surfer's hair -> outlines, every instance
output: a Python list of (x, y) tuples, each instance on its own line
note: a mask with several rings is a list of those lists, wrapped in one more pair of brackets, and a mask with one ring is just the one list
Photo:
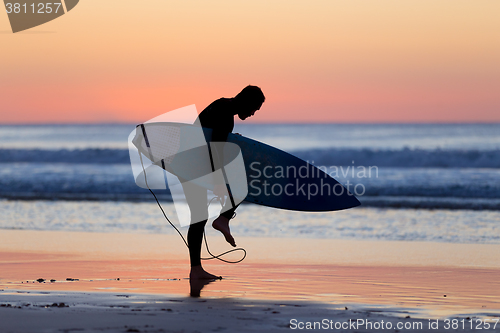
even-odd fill
[(257, 107), (259, 107), (264, 103), (265, 99), (265, 97), (261, 89), (257, 86), (248, 85), (239, 93), (235, 96), (235, 98), (245, 104)]

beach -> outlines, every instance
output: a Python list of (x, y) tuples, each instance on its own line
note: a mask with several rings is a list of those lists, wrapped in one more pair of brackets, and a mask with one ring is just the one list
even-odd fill
[[(223, 278), (209, 283), (190, 283), (188, 251), (183, 241), (166, 220), (149, 191), (135, 185), (125, 140), (134, 125), (111, 125), (38, 125), (0, 126), (0, 313), (0, 332), (269, 332), (312, 329), (351, 332), (456, 331), (499, 330), (494, 321), (500, 319), (500, 255), (500, 177), (498, 125), (378, 125), (296, 124), (238, 125), (235, 131), (290, 152), (313, 164), (356, 192), (361, 207), (333, 212), (299, 212), (243, 203), (230, 227), (238, 246), (246, 251), (246, 259), (235, 265), (214, 260), (202, 261), (206, 270)], [(207, 224), (206, 233), (210, 251), (216, 255), (232, 249), (220, 234)], [(168, 190), (154, 190), (165, 213), (178, 227), (177, 209)], [(222, 257), (231, 261), (241, 260), (245, 252), (239, 250)], [(219, 206), (214, 201), (209, 208), (217, 213)], [(187, 227), (179, 229), (185, 238)], [(203, 257), (210, 257), (204, 246)]]
[[(249, 254), (241, 264), (213, 262), (203, 263), (206, 270), (224, 277), (205, 286), (189, 286), (187, 250), (178, 236), (171, 235), (14, 230), (3, 230), (0, 237), (0, 315), (2, 319), (2, 332), (34, 332), (83, 331), (87, 332), (236, 331), (260, 331), (269, 332), (289, 330), (300, 322), (321, 322), (324, 318), (341, 323), (350, 319), (391, 322), (395, 325), (399, 322), (423, 323), (422, 330), (417, 325), (414, 331), (429, 331), (429, 320), (438, 320), (441, 326), (453, 318), (493, 323), (500, 315), (500, 283), (497, 278), (500, 271), (499, 244), (460, 244), (420, 242), (337, 240), (237, 237), (238, 242)], [(209, 241), (213, 254), (228, 248), (222, 240), (211, 236)], [(361, 326), (343, 331), (372, 331)], [(189, 296), (201, 288), (200, 297)]]

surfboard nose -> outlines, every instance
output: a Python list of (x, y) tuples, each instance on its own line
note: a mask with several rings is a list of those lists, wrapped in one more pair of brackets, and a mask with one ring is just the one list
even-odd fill
[(346, 208), (345, 209), (353, 208), (359, 206), (361, 206), (361, 202), (353, 195), (351, 195), (350, 198), (350, 200), (347, 200)]

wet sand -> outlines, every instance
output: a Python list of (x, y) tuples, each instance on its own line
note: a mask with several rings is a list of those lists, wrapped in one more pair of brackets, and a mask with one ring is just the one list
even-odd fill
[[(204, 263), (206, 270), (225, 277), (202, 287), (199, 298), (189, 297), (190, 292), (203, 286), (189, 285), (187, 250), (179, 237), (174, 235), (128, 234), (3, 230), (0, 236), (0, 315), (12, 317), (1, 325), (13, 332), (34, 331), (44, 321), (46, 331), (79, 327), (89, 331), (122, 332), (132, 328), (143, 332), (173, 329), (205, 332), (193, 320), (201, 316), (210, 328), (224, 327), (230, 331), (242, 328), (261, 331), (289, 330), (290, 320), (299, 316), (304, 322), (327, 318), (334, 320), (380, 318), (393, 321), (421, 319), (426, 326), (429, 319), (444, 319), (452, 316), (495, 319), (500, 317), (500, 270), (499, 245), (456, 244), (413, 242), (381, 242), (305, 239), (237, 238), (237, 243), (248, 251), (248, 257), (241, 264), (228, 264), (211, 261)], [(209, 233), (209, 242), (212, 253), (219, 253), (230, 248), (217, 235)], [(238, 260), (240, 254), (235, 253), (230, 258)], [(54, 303), (64, 303), (64, 307), (54, 307)], [(164, 315), (178, 313), (175, 319)], [(66, 318), (56, 325), (58, 316)], [(104, 308), (108, 316), (101, 318)]]

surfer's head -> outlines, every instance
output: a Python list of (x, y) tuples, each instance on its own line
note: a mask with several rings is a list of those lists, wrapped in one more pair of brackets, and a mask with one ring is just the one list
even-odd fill
[(242, 120), (254, 115), (255, 112), (260, 109), (265, 100), (265, 96), (260, 88), (256, 86), (248, 85), (237, 95), (234, 98), (238, 106), (238, 117)]

